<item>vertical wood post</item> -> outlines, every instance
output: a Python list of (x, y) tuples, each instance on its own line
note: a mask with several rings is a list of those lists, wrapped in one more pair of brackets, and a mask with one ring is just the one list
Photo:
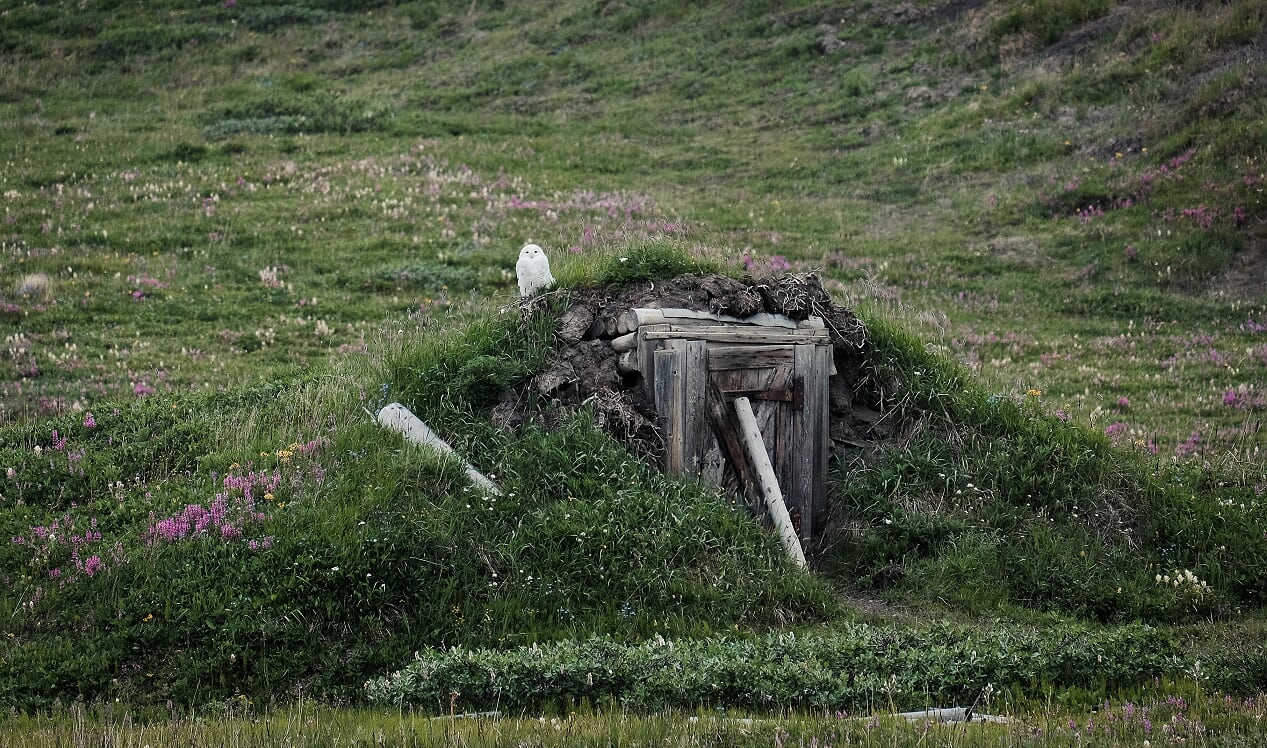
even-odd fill
[(664, 469), (668, 474), (682, 474), (684, 467), (684, 437), (683, 432), (684, 389), (680, 374), (684, 352), (670, 348), (654, 351), (655, 371), (653, 385), (654, 400), (660, 417), (660, 424), (665, 444)]
[(828, 514), (828, 491), (827, 478), (830, 466), (831, 444), (830, 433), (831, 427), (830, 378), (834, 364), (833, 350), (831, 346), (815, 345), (812, 375), (806, 377), (806, 388), (805, 411), (807, 418), (812, 418), (809, 444), (815, 452), (813, 474), (808, 506), (813, 522), (806, 524), (807, 531), (818, 532), (817, 523)]
[(684, 470), (698, 479), (703, 469), (706, 456), (713, 443), (707, 411), (704, 407), (709, 377), (707, 343), (703, 341), (685, 341), (675, 347), (681, 352), (682, 426), (682, 433), (685, 443), (682, 453)]

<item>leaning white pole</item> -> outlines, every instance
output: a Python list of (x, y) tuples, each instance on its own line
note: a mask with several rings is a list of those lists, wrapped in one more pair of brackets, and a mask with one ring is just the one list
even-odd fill
[(433, 432), (426, 424), (400, 403), (390, 403), (379, 411), (376, 418), (384, 427), (401, 433), (410, 441), (419, 445), (429, 447), (446, 455), (452, 455), (464, 465), (467, 476), (477, 485), (485, 491), (494, 495), (500, 495), (500, 490), (495, 484), (455, 453), (452, 447)]
[(779, 534), (781, 542), (788, 555), (802, 567), (807, 566), (804, 554), (787, 509), (749, 400), (746, 396), (734, 399), (734, 405), (739, 421), (741, 434), (746, 450), (753, 465), (761, 492)]

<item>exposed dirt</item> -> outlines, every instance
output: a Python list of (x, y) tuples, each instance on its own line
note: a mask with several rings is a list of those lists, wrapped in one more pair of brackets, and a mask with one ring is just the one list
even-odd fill
[(1207, 291), (1209, 295), (1218, 298), (1227, 298), (1256, 303), (1267, 298), (1267, 226), (1260, 224), (1247, 234), (1245, 246), (1233, 259), (1227, 270), (1210, 284)]
[[(592, 408), (598, 426), (656, 465), (664, 453), (658, 418), (639, 373), (622, 373), (618, 367), (619, 353), (613, 349), (611, 328), (620, 314), (632, 308), (680, 308), (744, 318), (762, 312), (803, 320), (813, 316), (823, 319), (831, 338), (837, 374), (830, 379), (831, 437), (835, 448), (854, 451), (868, 449), (874, 441), (886, 437), (878, 414), (854, 403), (853, 392), (863, 376), (863, 353), (866, 342), (865, 325), (849, 310), (835, 305), (815, 275), (788, 273), (745, 282), (720, 275), (693, 275), (617, 288), (572, 289), (566, 292), (567, 310), (559, 317), (559, 345), (550, 365), (519, 387), (502, 393), (492, 415), (495, 423), (510, 429), (532, 420), (546, 426), (580, 407)], [(537, 313), (549, 297), (536, 297), (518, 303), (523, 314)], [(557, 406), (550, 408), (532, 408), (531, 403), (543, 398)]]

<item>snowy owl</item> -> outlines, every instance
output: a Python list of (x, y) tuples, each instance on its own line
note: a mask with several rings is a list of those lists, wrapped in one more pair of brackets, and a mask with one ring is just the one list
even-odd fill
[(522, 248), (516, 266), (516, 273), (521, 296), (526, 297), (554, 283), (555, 280), (551, 274), (548, 259), (542, 248), (535, 244), (527, 244)]

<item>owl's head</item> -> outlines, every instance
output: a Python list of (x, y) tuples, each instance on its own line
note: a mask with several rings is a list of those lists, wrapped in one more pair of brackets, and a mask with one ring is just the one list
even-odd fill
[(533, 259), (544, 256), (544, 252), (540, 246), (531, 243), (525, 245), (521, 250), (519, 257), (522, 259)]

